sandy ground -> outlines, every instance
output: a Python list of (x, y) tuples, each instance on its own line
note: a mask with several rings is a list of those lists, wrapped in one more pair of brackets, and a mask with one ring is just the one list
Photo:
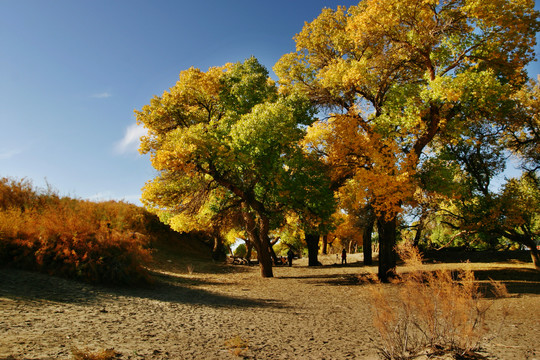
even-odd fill
[[(347, 266), (335, 265), (335, 255), (323, 258), (323, 267), (307, 268), (303, 258), (292, 267), (278, 267), (274, 269), (275, 279), (260, 278), (258, 267), (220, 268), (219, 273), (211, 273), (202, 265), (194, 263), (193, 273), (189, 274), (186, 266), (170, 261), (170, 266), (161, 266), (160, 282), (150, 288), (110, 288), (90, 285), (19, 270), (0, 269), (0, 359), (73, 359), (73, 349), (87, 349), (91, 352), (113, 348), (122, 359), (379, 359), (376, 346), (378, 337), (373, 327), (368, 287), (381, 285), (359, 284), (356, 276), (361, 273), (375, 272), (377, 268), (360, 266), (358, 255), (351, 255)], [(488, 323), (493, 329), (499, 326), (503, 306), (509, 306), (511, 312), (499, 334), (484, 348), (492, 359), (540, 359), (540, 276), (527, 268), (523, 277), (508, 279), (508, 274), (523, 273), (522, 264), (500, 263), (488, 274), (501, 277), (510, 285), (511, 297), (496, 300), (488, 315)], [(239, 356), (234, 354), (234, 342), (248, 346)], [(393, 292), (398, 285), (383, 285)]]

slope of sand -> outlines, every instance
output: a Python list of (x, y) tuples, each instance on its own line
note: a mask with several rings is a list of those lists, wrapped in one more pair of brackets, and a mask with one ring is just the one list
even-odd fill
[[(369, 285), (358, 284), (357, 274), (377, 271), (375, 267), (361, 267), (358, 255), (351, 255), (348, 266), (335, 265), (335, 255), (323, 258), (324, 267), (307, 268), (304, 259), (300, 260), (292, 267), (275, 267), (275, 279), (262, 279), (256, 266), (218, 267), (219, 273), (210, 273), (204, 265), (195, 264), (192, 275), (184, 265), (159, 266), (159, 282), (151, 288), (111, 288), (89, 285), (30, 272), (0, 268), (0, 359), (72, 359), (73, 349), (87, 349), (91, 352), (113, 348), (121, 359), (377, 359), (377, 335), (372, 324), (372, 311), (369, 304)], [(488, 315), (488, 324), (494, 329), (498, 327), (504, 306), (509, 306), (511, 312), (500, 332), (485, 348), (492, 358), (507, 359), (540, 359), (540, 351), (537, 347), (540, 330), (540, 276), (527, 270), (528, 278), (515, 280), (519, 286), (509, 289), (516, 292), (509, 298), (496, 300)], [(515, 263), (495, 264), (506, 273)], [(397, 290), (396, 285), (384, 285), (391, 291)], [(240, 348), (239, 355), (233, 354), (236, 347)], [(491, 268), (491, 274), (501, 274)]]

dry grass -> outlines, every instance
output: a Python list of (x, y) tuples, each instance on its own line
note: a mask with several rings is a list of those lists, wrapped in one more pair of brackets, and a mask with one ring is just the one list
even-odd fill
[(72, 349), (73, 359), (76, 360), (113, 360), (118, 358), (122, 355), (112, 349), (103, 350), (95, 352), (91, 352), (87, 349), (82, 350), (74, 348)]
[[(489, 331), (485, 324), (485, 315), (491, 305), (490, 301), (483, 299), (472, 270), (467, 269), (454, 272), (444, 269), (428, 272), (424, 271), (421, 254), (412, 246), (400, 247), (400, 254), (410, 272), (404, 275), (400, 282), (400, 292), (396, 299), (392, 299), (380, 285), (372, 288), (373, 307), (375, 312), (374, 324), (381, 337), (380, 353), (387, 359), (410, 359), (422, 354), (451, 353), (461, 356), (472, 354), (479, 349)], [(500, 283), (492, 282), (495, 296), (504, 297), (508, 294), (504, 285)]]
[(244, 355), (247, 350), (248, 350), (249, 346), (247, 341), (239, 336), (236, 336), (226, 341), (225, 342), (225, 346), (229, 351), (232, 354), (239, 357)]
[(98, 203), (59, 196), (49, 189), (45, 191), (33, 188), (30, 182), (23, 180), (14, 180), (0, 177), (0, 264), (26, 269), (37, 270), (55, 275), (77, 278), (90, 282), (109, 283), (129, 283), (149, 280), (143, 265), (151, 259), (147, 245), (153, 237), (152, 230), (159, 226), (159, 219), (135, 205), (113, 201)]

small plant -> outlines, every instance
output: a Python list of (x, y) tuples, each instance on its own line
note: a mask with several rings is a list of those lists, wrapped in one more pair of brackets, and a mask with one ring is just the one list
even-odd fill
[[(439, 353), (453, 353), (460, 356), (470, 354), (479, 349), (481, 343), (488, 330), (485, 324), (485, 315), (491, 304), (482, 298), (472, 270), (463, 270), (453, 273), (448, 270), (441, 270), (434, 272), (423, 272), (422, 267), (422, 258), (417, 249), (410, 245), (406, 245), (397, 251), (411, 271), (403, 276), (398, 297), (395, 301), (379, 286), (373, 289), (372, 294), (373, 307), (375, 311), (374, 324), (380, 335), (382, 341), (379, 349), (384, 358), (400, 360), (414, 358), (422, 353), (429, 356)], [(503, 296), (507, 293), (503, 284), (492, 282), (496, 295)]]
[(232, 355), (237, 356), (243, 356), (248, 349), (249, 348), (248, 343), (247, 341), (243, 339), (239, 336), (235, 336), (235, 337), (225, 341), (225, 345)]
[(189, 264), (188, 266), (187, 264), (187, 271), (189, 275), (192, 275), (194, 271), (194, 266), (193, 264)]
[(82, 350), (74, 348), (72, 351), (74, 360), (113, 360), (118, 358), (122, 355), (112, 349), (103, 350), (96, 352), (91, 352), (87, 349)]

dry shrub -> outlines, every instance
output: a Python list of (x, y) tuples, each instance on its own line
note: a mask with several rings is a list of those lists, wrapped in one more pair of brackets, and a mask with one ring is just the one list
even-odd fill
[(235, 336), (235, 337), (225, 341), (225, 345), (229, 351), (229, 352), (235, 356), (243, 356), (248, 349), (249, 347), (248, 342), (239, 336)]
[(119, 358), (121, 354), (111, 349), (104, 350), (96, 352), (91, 352), (87, 349), (82, 350), (74, 348), (72, 352), (74, 360), (111, 360)]
[(160, 221), (140, 207), (122, 202), (111, 201), (99, 203), (57, 196), (50, 188), (45, 191), (34, 190), (26, 179), (18, 181), (2, 178), (0, 182), (0, 264), (26, 269), (42, 271), (54, 275), (76, 278), (95, 283), (132, 283), (149, 281), (149, 277), (143, 265), (151, 260), (150, 251), (148, 245)]
[[(378, 331), (382, 340), (379, 350), (385, 359), (410, 359), (422, 354), (453, 353), (462, 356), (478, 350), (488, 330), (485, 323), (485, 315), (491, 303), (481, 297), (473, 272), (469, 268), (453, 273), (447, 269), (433, 272), (424, 272), (422, 266), (422, 258), (417, 249), (410, 245), (405, 245), (399, 249), (400, 255), (412, 272), (403, 276), (397, 298), (391, 296), (379, 285), (372, 289), (372, 300), (375, 313), (374, 324)], [(507, 293), (503, 284), (492, 282), (500, 297)]]
[(377, 275), (378, 274), (370, 273), (364, 273), (366, 274), (361, 274), (357, 276), (358, 282), (360, 284), (380, 284), (380, 281)]

